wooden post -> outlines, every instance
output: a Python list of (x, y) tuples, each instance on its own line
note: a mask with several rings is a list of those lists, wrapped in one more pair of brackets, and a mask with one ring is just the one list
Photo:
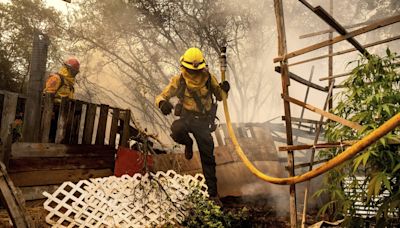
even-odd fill
[[(278, 38), (278, 52), (279, 56), (285, 56), (287, 53), (287, 49), (285, 29), (284, 16), (282, 0), (274, 0), (274, 6), (277, 26)], [(290, 219), (291, 227), (293, 228), (297, 227), (297, 220), (296, 197), (296, 189), (293, 183), (290, 187), (290, 201), (289, 199), (290, 207)], [(284, 100), (284, 112), (286, 117), (285, 120), (286, 127), (287, 145), (293, 145), (293, 138), (292, 131), (291, 118), (290, 103), (286, 100)], [(282, 70), (281, 73), (282, 90), (284, 95), (289, 96), (289, 79), (288, 72), (289, 72), (287, 64), (288, 64), (287, 60), (280, 61), (280, 66)], [(288, 164), (289, 176), (295, 176), (294, 163), (294, 156), (293, 151), (288, 151)]]
[[(331, 77), (333, 74), (333, 55), (332, 57), (333, 51), (333, 44), (330, 44), (328, 50), (328, 54), (330, 55), (328, 59), (328, 77)], [(330, 8), (329, 12), (333, 17), (333, 0), (330, 0), (329, 5), (330, 3)], [(333, 99), (329, 99), (328, 104), (328, 110), (331, 110), (333, 106)], [(329, 40), (331, 41), (333, 38), (333, 32), (330, 32), (329, 35)], [(331, 87), (332, 82), (333, 84), (333, 79), (329, 79), (328, 84), (329, 87)]]
[(120, 111), (118, 108), (113, 108), (112, 119), (111, 128), (110, 130), (109, 145), (114, 147), (116, 144), (115, 142), (117, 133), (118, 131), (118, 126)]
[(95, 118), (97, 106), (98, 105), (94, 104), (89, 103), (87, 106), (85, 120), (85, 125), (83, 133), (83, 137), (82, 144), (90, 144), (92, 143), (92, 139), (94, 127)]
[(66, 120), (65, 136), (63, 141), (65, 144), (69, 144), (71, 140), (71, 136), (73, 135), (74, 126), (73, 122), (74, 123), (75, 112), (76, 104), (77, 102), (74, 100), (69, 100), (69, 109), (68, 114)]
[(44, 101), (41, 123), (41, 142), (46, 143), (50, 142), (49, 141), (49, 137), (51, 122), (52, 117), (53, 113), (54, 101), (54, 94), (45, 93)]
[(40, 134), (41, 103), (42, 93), (44, 85), (44, 78), (46, 69), (47, 53), (49, 42), (49, 40), (47, 36), (37, 31), (36, 31), (34, 35), (32, 55), (31, 58), (31, 65), (30, 76), (27, 88), (28, 88), (27, 94), (28, 96), (26, 103), (24, 116), (23, 135), (23, 140), (26, 142), (38, 142)]
[(72, 126), (71, 127), (71, 134), (69, 143), (72, 144), (78, 144), (79, 138), (80, 125), (81, 121), (82, 109), (83, 102), (78, 100), (76, 100), (75, 103), (75, 109)]
[(22, 202), (22, 196), (18, 192), (16, 188), (11, 180), (8, 175), (4, 164), (0, 162), (0, 197), (3, 204), (6, 208), (11, 218), (14, 227), (22, 228), (26, 228), (30, 227), (30, 221)]
[(69, 109), (69, 100), (66, 98), (62, 98), (59, 110), (59, 112), (57, 124), (57, 129), (56, 134), (55, 143), (64, 143), (65, 136), (66, 130), (66, 126)]
[[(298, 124), (298, 129), (300, 129), (304, 113), (305, 109), (303, 106), (301, 112), (300, 116), (300, 120)], [(309, 91), (310, 90), (310, 86), (307, 86), (306, 93), (304, 99), (304, 103), (307, 103)], [(310, 75), (308, 80), (311, 84), (314, 70), (314, 64), (311, 69)]]
[(100, 107), (100, 112), (98, 125), (95, 144), (98, 145), (104, 145), (104, 141), (105, 137), (106, 128), (108, 113), (109, 106), (107, 105), (102, 104)]
[(131, 111), (129, 110), (125, 110), (124, 119), (123, 121), (124, 123), (121, 136), (120, 145), (126, 147), (128, 144), (128, 140), (130, 136), (129, 131), (130, 133), (130, 123)]
[(8, 136), (10, 133), (10, 127), (13, 122), (14, 122), (16, 113), (18, 94), (9, 92), (4, 93), (3, 110), (1, 121), (1, 129), (0, 134), (1, 140), (4, 144), (7, 140)]

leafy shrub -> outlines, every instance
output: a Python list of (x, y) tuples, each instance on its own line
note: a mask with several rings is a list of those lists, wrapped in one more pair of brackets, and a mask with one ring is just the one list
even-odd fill
[[(375, 218), (375, 223), (384, 226), (389, 225), (391, 218), (399, 216), (400, 196), (400, 145), (392, 143), (399, 140), (400, 129), (397, 128), (356, 156), (353, 161), (349, 161), (327, 173), (325, 180), (325, 187), (317, 192), (316, 197), (326, 192), (330, 197), (330, 201), (320, 209), (320, 213), (327, 213), (331, 215), (332, 219), (343, 218), (348, 226), (353, 226), (356, 220), (358, 227), (362, 221), (367, 226), (368, 219), (356, 218), (356, 202), (362, 202), (365, 208), (378, 208)], [(360, 132), (334, 122), (329, 122), (326, 127), (325, 138), (332, 143), (343, 140), (359, 140), (381, 125), (400, 111), (400, 78), (398, 57), (387, 49), (385, 58), (373, 55), (368, 59), (364, 57), (354, 62), (358, 65), (352, 70), (352, 74), (344, 83), (347, 89), (336, 96), (337, 106), (331, 112), (342, 117), (358, 123), (364, 127)], [(324, 158), (331, 158), (342, 152), (343, 147), (321, 151), (320, 156)], [(365, 177), (361, 183), (356, 179), (361, 177)], [(385, 193), (386, 197), (377, 197)]]

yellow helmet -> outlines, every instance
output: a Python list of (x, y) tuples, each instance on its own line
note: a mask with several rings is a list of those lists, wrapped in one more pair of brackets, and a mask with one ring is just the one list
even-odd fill
[(192, 47), (192, 48), (187, 49), (183, 56), (180, 59), (180, 64), (189, 69), (196, 70), (200, 70), (204, 68), (205, 68), (206, 65), (205, 60), (203, 56), (203, 54), (200, 49)]

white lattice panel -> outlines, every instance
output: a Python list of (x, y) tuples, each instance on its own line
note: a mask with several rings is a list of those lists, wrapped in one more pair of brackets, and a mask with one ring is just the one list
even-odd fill
[(46, 192), (42, 193), (48, 198), (44, 204), (44, 208), (50, 212), (46, 217), (46, 222), (56, 227), (78, 227), (82, 228), (91, 227), (152, 227), (162, 224), (166, 222), (179, 223), (183, 221), (187, 213), (187, 205), (186, 198), (190, 193), (194, 186), (199, 186), (202, 193), (207, 197), (207, 188), (203, 174), (198, 174), (195, 176), (177, 174), (176, 172), (170, 170), (166, 172), (158, 172), (155, 174), (136, 174), (132, 177), (126, 175), (121, 177), (114, 176), (80, 181), (76, 184), (69, 182), (64, 182), (52, 195)]

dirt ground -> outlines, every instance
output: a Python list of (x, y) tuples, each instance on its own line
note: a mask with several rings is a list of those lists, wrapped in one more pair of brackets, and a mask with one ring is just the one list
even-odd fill
[[(244, 200), (240, 198), (234, 197), (226, 197), (220, 200), (224, 203), (224, 210), (229, 211), (235, 211), (239, 210), (244, 207), (249, 208), (249, 217), (246, 223), (246, 227), (262, 228), (266, 227), (271, 228), (291, 227), (290, 226), (288, 215), (279, 215), (275, 212), (274, 208), (269, 207), (267, 201), (261, 200), (252, 200), (248, 198)], [(48, 212), (42, 207), (44, 200), (38, 200), (40, 201), (28, 202), (26, 204), (26, 208), (29, 215), (32, 219), (35, 227), (40, 228), (52, 227), (45, 222), (45, 218)], [(0, 209), (0, 228), (9, 228), (13, 227), (7, 212), (5, 209)], [(307, 221), (308, 225), (315, 223), (315, 214), (313, 215), (307, 215)], [(298, 219), (301, 219), (301, 215), (298, 215)]]

